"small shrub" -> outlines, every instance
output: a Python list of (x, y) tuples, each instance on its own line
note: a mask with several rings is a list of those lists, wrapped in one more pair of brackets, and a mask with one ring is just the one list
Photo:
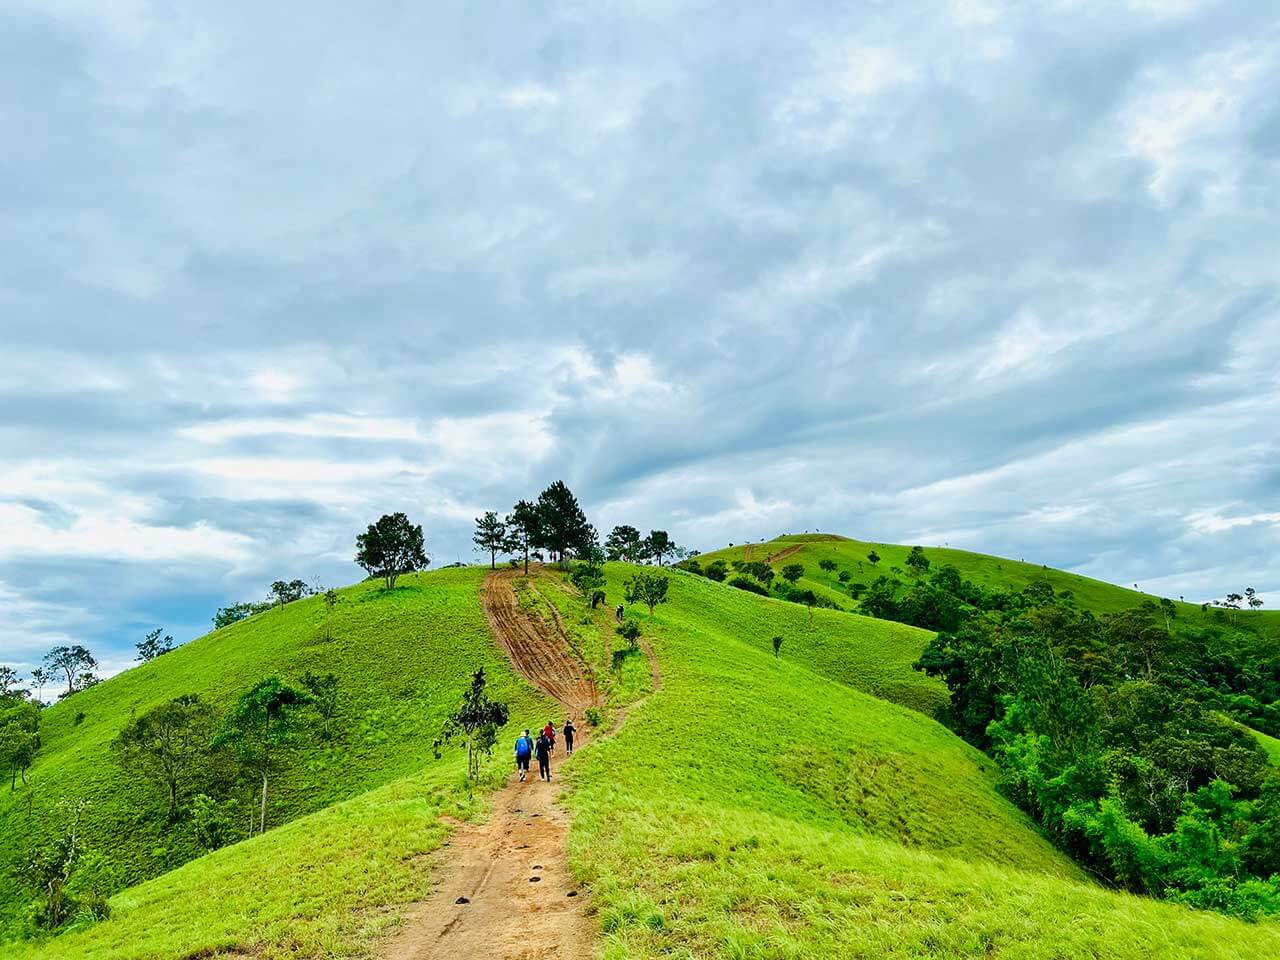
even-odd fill
[(729, 582), (731, 586), (763, 596), (768, 596), (768, 589), (758, 581), (749, 577), (739, 575), (732, 578)]
[(634, 650), (638, 648), (638, 640), (641, 632), (637, 623), (631, 620), (628, 620), (616, 628), (616, 633), (627, 641), (629, 650)]
[(727, 576), (728, 569), (727, 565), (723, 559), (718, 559), (709, 564), (705, 569), (705, 576), (710, 579), (716, 582), (724, 582)]
[(587, 722), (590, 726), (597, 727), (602, 723), (602, 718), (599, 708), (591, 707), (586, 709), (584, 714)]
[(851, 578), (851, 573), (847, 570), (840, 570), (836, 578), (842, 583), (847, 583)]
[(73, 725), (77, 726), (82, 724), (86, 718), (86, 713), (82, 710), (76, 713), (73, 719)]

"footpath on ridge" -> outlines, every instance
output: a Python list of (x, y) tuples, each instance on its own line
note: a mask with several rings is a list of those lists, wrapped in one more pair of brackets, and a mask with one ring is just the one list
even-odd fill
[[(593, 928), (585, 913), (585, 898), (573, 884), (564, 850), (569, 819), (557, 801), (561, 790), (559, 771), (565, 759), (563, 743), (557, 743), (551, 785), (537, 779), (536, 763), (528, 781), (519, 782), (512, 773), (508, 783), (492, 797), (492, 812), (485, 824), (461, 824), (433, 861), (438, 885), (433, 896), (411, 909), (405, 924), (382, 953), (386, 960), (553, 960), (584, 960), (592, 956)], [(559, 704), (560, 715), (547, 718), (559, 724), (571, 716), (578, 731), (577, 749), (589, 744), (593, 732), (585, 720), (585, 710), (602, 704), (593, 678), (575, 655), (559, 622), (550, 623), (521, 609), (513, 587), (520, 571), (493, 571), (484, 582), (484, 609), (494, 638), (506, 652), (517, 671)]]

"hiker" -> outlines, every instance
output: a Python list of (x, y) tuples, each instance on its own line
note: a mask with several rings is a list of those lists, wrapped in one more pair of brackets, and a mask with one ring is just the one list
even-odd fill
[(620, 602), (615, 609), (615, 619), (618, 624), (622, 623), (624, 618), (624, 606)]
[(535, 745), (535, 753), (538, 758), (540, 778), (550, 783), (551, 779), (550, 758), (553, 744), (544, 733), (539, 736)]
[(554, 725), (552, 722), (548, 721), (542, 732), (544, 736), (548, 739), (552, 753), (554, 751), (556, 740), (556, 733)]
[(515, 742), (515, 757), (520, 781), (525, 781), (529, 770), (531, 757), (534, 749), (534, 743), (527, 728)]
[(567, 755), (572, 755), (574, 748), (574, 736), (576, 731), (571, 718), (567, 718), (562, 728), (565, 742)]

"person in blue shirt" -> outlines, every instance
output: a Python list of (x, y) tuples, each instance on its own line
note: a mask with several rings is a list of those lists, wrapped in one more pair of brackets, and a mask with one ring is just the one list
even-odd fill
[(515, 742), (515, 752), (516, 764), (519, 771), (519, 781), (525, 781), (530, 768), (530, 763), (534, 748), (533, 742), (530, 736), (530, 732), (526, 729), (523, 733)]

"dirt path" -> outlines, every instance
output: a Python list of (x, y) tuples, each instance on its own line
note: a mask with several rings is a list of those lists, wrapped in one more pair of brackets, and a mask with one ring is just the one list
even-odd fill
[(783, 549), (767, 556), (765, 562), (771, 564), (787, 558), (797, 553), (803, 549), (805, 544), (801, 543)]
[[(388, 960), (544, 960), (585, 960), (593, 955), (593, 930), (584, 913), (585, 902), (572, 882), (564, 851), (569, 819), (557, 801), (560, 792), (559, 767), (565, 760), (563, 744), (558, 742), (550, 785), (537, 780), (536, 763), (528, 781), (512, 780), (494, 796), (492, 814), (484, 825), (461, 824), (434, 860), (439, 885), (433, 897), (412, 909), (401, 931), (382, 954)], [(591, 736), (582, 712), (600, 703), (594, 682), (578, 662), (562, 629), (522, 612), (514, 592), (515, 570), (491, 573), (484, 586), (484, 605), (492, 632), (519, 672), (559, 703), (562, 715), (551, 718), (559, 725), (564, 715), (573, 716), (581, 747)]]

